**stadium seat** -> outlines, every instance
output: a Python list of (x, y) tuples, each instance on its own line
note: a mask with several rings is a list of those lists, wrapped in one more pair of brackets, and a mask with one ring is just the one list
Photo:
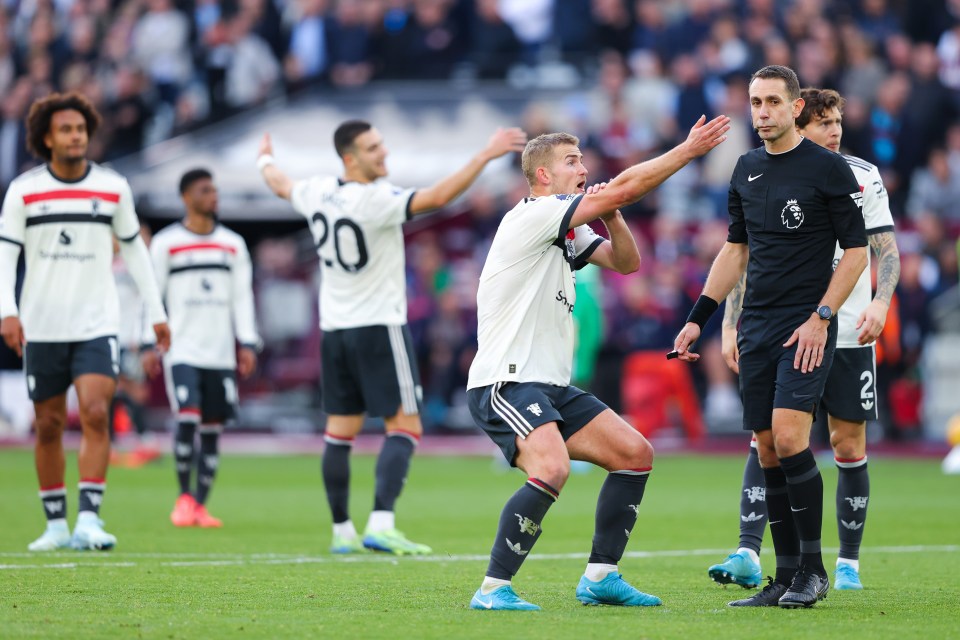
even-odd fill
[(650, 438), (657, 430), (671, 426), (671, 414), (679, 413), (682, 428), (687, 438), (692, 442), (701, 442), (705, 433), (702, 413), (691, 375), (685, 363), (666, 360), (661, 351), (640, 351), (629, 355), (624, 361), (621, 386), (624, 417), (646, 437)]

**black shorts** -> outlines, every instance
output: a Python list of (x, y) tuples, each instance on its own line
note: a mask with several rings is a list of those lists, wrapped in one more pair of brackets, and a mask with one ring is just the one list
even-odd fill
[(375, 325), (370, 326), (323, 332), (321, 347), (323, 409), (329, 415), (355, 415), (364, 413), (376, 417), (392, 417), (400, 410), (407, 415), (419, 415), (422, 390), (410, 332), (406, 325), (398, 326)]
[(524, 439), (537, 427), (550, 422), (557, 422), (562, 438), (566, 441), (608, 407), (593, 395), (574, 386), (562, 387), (543, 383), (529, 382), (500, 382), (493, 385), (468, 390), (468, 405), (475, 424), (485, 432), (501, 450), (507, 461), (514, 467), (517, 453), (516, 438)]
[(204, 424), (219, 424), (236, 418), (238, 398), (235, 371), (228, 369), (214, 369), (200, 368), (184, 364), (178, 364), (165, 369), (167, 388), (172, 408), (180, 421), (198, 421)]
[(838, 348), (835, 353), (832, 365), (830, 369), (822, 399), (823, 407), (830, 416), (852, 422), (861, 422), (877, 419), (877, 398), (875, 348), (871, 347)]
[(73, 342), (30, 342), (26, 345), (24, 353), (24, 366), (30, 399), (37, 402), (65, 393), (76, 378), (85, 374), (99, 374), (116, 379), (119, 373), (119, 346), (115, 336), (104, 336), (85, 341)]
[(837, 322), (835, 317), (829, 324), (827, 342), (821, 366), (808, 373), (793, 368), (798, 347), (796, 343), (787, 349), (782, 346), (799, 326), (809, 319), (812, 311), (808, 306), (770, 309), (745, 309), (742, 315), (738, 338), (741, 398), (743, 405), (743, 429), (751, 432), (771, 429), (773, 408), (790, 409), (815, 414), (823, 392), (833, 359), (837, 336)]

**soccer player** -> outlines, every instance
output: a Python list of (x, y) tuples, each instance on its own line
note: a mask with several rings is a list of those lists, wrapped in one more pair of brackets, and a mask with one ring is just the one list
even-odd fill
[[(859, 185), (844, 158), (801, 136), (795, 127), (804, 105), (795, 71), (775, 64), (756, 71), (748, 85), (753, 125), (765, 144), (739, 157), (729, 185), (729, 237), (715, 260), (700, 296), (674, 344), (681, 360), (692, 362), (700, 357), (689, 348), (699, 338), (702, 327), (746, 272), (738, 347), (741, 395), (744, 405), (744, 429), (753, 431), (765, 480), (767, 504), (776, 557), (776, 575), (769, 585), (752, 597), (729, 603), (733, 606), (811, 607), (826, 596), (830, 584), (822, 562), (821, 545), (823, 483), (809, 443), (812, 420), (823, 392), (837, 340), (836, 310), (848, 298), (866, 265), (866, 238)], [(845, 251), (833, 268), (836, 243)]]
[[(723, 142), (730, 118), (721, 116), (707, 123), (702, 116), (684, 142), (662, 156), (628, 168), (609, 183), (585, 188), (587, 175), (577, 137), (564, 133), (544, 134), (528, 142), (522, 156), (522, 169), (531, 192), (502, 218), (482, 271), (478, 292), (478, 351), (468, 376), (468, 400), (473, 421), (498, 445), (508, 463), (523, 470), (528, 479), (506, 503), (501, 514), (486, 574), (469, 605), (478, 610), (539, 610), (538, 606), (518, 597), (511, 582), (542, 531), (544, 516), (558, 498), (568, 477), (572, 458), (596, 464), (609, 472), (597, 501), (593, 546), (586, 569), (574, 594), (584, 604), (651, 606), (662, 604), (659, 598), (641, 592), (622, 579), (618, 565), (635, 524), (653, 459), (653, 449), (646, 439), (598, 399), (570, 384), (574, 343), (573, 309), (576, 303), (574, 271), (590, 263), (625, 274), (638, 270), (640, 261), (637, 245), (618, 208), (635, 202), (694, 159)], [(605, 226), (610, 240), (597, 236), (587, 224), (600, 218)]]
[[(221, 527), (223, 522), (209, 514), (205, 506), (214, 481), (219, 462), (219, 438), (225, 422), (235, 418), (237, 400), (236, 372), (245, 379), (255, 371), (260, 340), (255, 325), (251, 260), (243, 238), (216, 221), (218, 194), (210, 172), (201, 168), (186, 172), (181, 178), (179, 188), (186, 212), (185, 219), (162, 230), (152, 240), (150, 251), (160, 291), (165, 301), (174, 340), (169, 353), (163, 358), (166, 387), (178, 424), (173, 447), (180, 493), (170, 517), (175, 526)], [(145, 370), (154, 375), (159, 371), (158, 355), (145, 340), (142, 356)], [(197, 468), (195, 489), (190, 483), (195, 460)], [(199, 437), (199, 455), (195, 455), (197, 433)]]
[[(838, 472), (836, 507), (840, 549), (834, 579), (835, 589), (862, 589), (859, 573), (859, 550), (863, 535), (869, 497), (869, 481), (866, 451), (866, 420), (877, 418), (876, 391), (875, 341), (884, 327), (892, 295), (899, 279), (900, 263), (887, 193), (878, 169), (860, 158), (843, 155), (859, 184), (863, 195), (862, 212), (870, 246), (877, 255), (877, 292), (871, 301), (871, 279), (869, 267), (864, 270), (850, 295), (838, 311), (838, 336), (834, 359), (827, 378), (822, 403), (828, 415), (828, 426)], [(747, 587), (759, 586), (761, 574), (758, 555), (766, 523), (763, 473), (758, 460), (756, 446), (753, 441), (744, 472), (740, 504), (740, 547), (723, 562), (707, 569), (710, 577), (721, 584), (734, 583)], [(840, 153), (843, 99), (835, 90), (808, 88), (800, 92), (805, 105), (795, 123), (800, 135), (835, 153)], [(737, 326), (742, 311), (744, 279), (740, 280), (727, 298), (722, 331), (723, 356), (732, 370), (738, 373)], [(837, 246), (834, 260), (838, 262), (844, 251)]]
[[(418, 190), (398, 188), (385, 180), (387, 151), (381, 133), (368, 122), (353, 120), (342, 123), (334, 133), (334, 145), (344, 167), (343, 177), (325, 176), (294, 182), (274, 164), (270, 136), (264, 135), (257, 163), (269, 188), (308, 219), (321, 261), (320, 309), (323, 404), (327, 417), (322, 473), (333, 522), (332, 553), (353, 553), (368, 549), (401, 555), (430, 553), (430, 547), (408, 540), (395, 526), (394, 506), (408, 474), (411, 457), (423, 433), (419, 413), (421, 390), (407, 319), (404, 247), (402, 225), (409, 217), (445, 206), (471, 185), (489, 161), (523, 148), (527, 135), (517, 128), (499, 129), (465, 166), (430, 187)], [(362, 539), (358, 536), (348, 510), (351, 445), (363, 426), (364, 414), (385, 418), (387, 436), (376, 465), (375, 503)]]
[[(104, 495), (110, 449), (108, 416), (119, 370), (118, 347), (119, 302), (111, 267), (113, 256), (112, 237), (117, 236), (123, 257), (145, 301), (148, 317), (161, 349), (169, 347), (169, 329), (135, 211), (132, 191), (123, 176), (85, 159), (89, 141), (101, 120), (93, 106), (79, 93), (54, 94), (33, 103), (27, 118), (27, 141), (31, 152), (47, 163), (16, 177), (5, 196), (0, 224), (0, 333), (8, 346), (23, 357), (29, 393), (35, 408), (37, 437), (35, 455), (41, 498), (47, 520), (46, 532), (27, 547), (32, 551), (49, 551), (69, 546), (79, 549), (111, 549), (117, 538), (105, 531), (98, 514)], [(79, 399), (82, 438), (79, 453), (79, 511), (72, 537), (67, 524), (64, 451), (61, 438), (67, 421), (66, 392), (72, 383)], [(14, 293), (17, 260), (22, 249), (25, 255), (26, 273), (19, 306)]]

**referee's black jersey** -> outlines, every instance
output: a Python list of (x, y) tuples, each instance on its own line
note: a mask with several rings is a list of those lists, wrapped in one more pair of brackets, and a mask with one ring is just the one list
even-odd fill
[(816, 308), (827, 288), (834, 269), (833, 261), (836, 243), (843, 249), (866, 246), (867, 241), (862, 213), (862, 194), (858, 183), (844, 158), (804, 138), (796, 148), (781, 154), (769, 154), (763, 146), (741, 156), (732, 175), (728, 198), (729, 218), (728, 242), (749, 245), (748, 283), (743, 306), (749, 308), (807, 305)]

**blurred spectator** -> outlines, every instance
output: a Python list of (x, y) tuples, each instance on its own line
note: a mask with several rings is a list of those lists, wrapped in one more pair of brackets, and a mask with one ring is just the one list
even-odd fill
[(925, 166), (917, 170), (911, 182), (906, 208), (908, 214), (915, 220), (925, 214), (932, 214), (943, 219), (960, 222), (960, 173), (950, 166), (946, 150), (939, 147), (931, 151)]
[(520, 60), (521, 44), (512, 27), (504, 20), (499, 8), (499, 0), (477, 0), (476, 7), (477, 19), (473, 22), (471, 59), (474, 64), (477, 77), (484, 80), (505, 78), (509, 68)]
[(33, 98), (31, 85), (28, 79), (22, 77), (4, 94), (0, 108), (2, 112), (2, 124), (0, 124), (0, 182), (3, 186), (4, 193), (9, 182), (32, 163), (32, 158), (27, 150), (26, 143), (25, 116)]
[(318, 79), (326, 72), (329, 64), (327, 36), (327, 18), (328, 4), (327, 0), (294, 0), (288, 7), (293, 13), (294, 24), (291, 30), (289, 49), (284, 62), (284, 74), (289, 87), (294, 90), (301, 88)]
[(433, 80), (449, 78), (453, 70), (462, 57), (464, 38), (451, 14), (452, 0), (412, 0), (412, 12), (402, 29), (385, 33), (381, 42), (381, 51), (383, 68), (381, 77), (393, 79), (420, 79)]
[(134, 59), (147, 73), (155, 85), (160, 100), (170, 105), (174, 104), (180, 91), (188, 80), (192, 72), (189, 42), (190, 23), (187, 17), (174, 6), (172, 0), (147, 0), (146, 11), (137, 22), (132, 34), (132, 51)]
[(373, 54), (373, 44), (369, 26), (370, 17), (367, 12), (369, 9), (363, 6), (364, 0), (339, 0), (328, 30), (330, 58), (330, 79), (335, 86), (357, 86), (365, 84), (371, 79), (374, 69), (371, 59)]

